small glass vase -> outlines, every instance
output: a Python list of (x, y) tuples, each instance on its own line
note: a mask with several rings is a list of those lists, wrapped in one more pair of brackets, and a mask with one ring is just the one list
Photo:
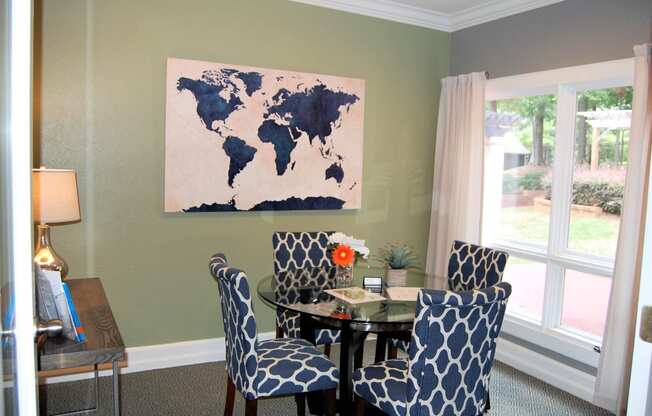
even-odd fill
[(337, 288), (347, 288), (352, 286), (353, 280), (353, 265), (344, 266), (336, 265), (336, 284)]

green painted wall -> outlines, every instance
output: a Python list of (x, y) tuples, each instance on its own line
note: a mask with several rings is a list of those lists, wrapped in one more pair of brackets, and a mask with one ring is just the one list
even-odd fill
[[(36, 158), (47, 166), (74, 168), (78, 171), (83, 222), (53, 229), (54, 246), (69, 261), (72, 276), (101, 276), (126, 343), (135, 346), (223, 336), (217, 303), (217, 288), (207, 270), (208, 257), (218, 250), (227, 253), (231, 263), (247, 271), (254, 286), (261, 277), (272, 273), (271, 235), (273, 231), (335, 229), (367, 239), (372, 249), (392, 240), (408, 242), (423, 255), (426, 248), (431, 197), (435, 128), (440, 79), (447, 75), (449, 66), (449, 34), (280, 0), (219, 1), (45, 0), (36, 3)], [(362, 210), (334, 212), (231, 213), (169, 215), (163, 212), (164, 108), (165, 61), (168, 56), (366, 79), (363, 203)], [(273, 313), (255, 298), (260, 332), (273, 329)]]

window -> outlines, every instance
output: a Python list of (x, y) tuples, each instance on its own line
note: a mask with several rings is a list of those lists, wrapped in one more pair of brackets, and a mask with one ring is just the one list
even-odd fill
[(589, 337), (602, 337), (606, 319), (609, 296), (611, 288), (611, 278), (567, 269), (564, 281), (563, 304), (561, 319), (561, 325), (566, 328), (583, 333)]
[(577, 94), (577, 101), (572, 192), (568, 247), (572, 250), (614, 259), (620, 221), (620, 211), (622, 203), (627, 162), (632, 99), (632, 87), (619, 87), (584, 91)]
[(542, 317), (545, 285), (546, 265), (543, 263), (531, 261), (521, 258), (515, 256), (511, 256), (508, 263), (502, 280), (511, 284), (513, 289), (508, 304), (511, 313), (522, 318), (541, 323)]
[(556, 96), (552, 95), (545, 95), (488, 102), (487, 119), (487, 134), (489, 138), (488, 154), (492, 164), (490, 171), (496, 174), (495, 185), (501, 185), (502, 189), (497, 192), (502, 194), (501, 198), (492, 200), (495, 205), (491, 211), (495, 212), (501, 220), (494, 223), (495, 227), (491, 234), (501, 240), (511, 240), (540, 245), (545, 245), (549, 238), (549, 206), (542, 203), (543, 192), (542, 181), (551, 176), (554, 157)]
[(591, 365), (597, 365), (598, 356), (593, 347), (601, 345), (605, 322), (615, 259), (627, 163), (632, 96), (631, 79), (634, 66), (630, 59), (599, 64), (489, 80), (487, 86), (483, 244), (503, 249), (511, 254), (503, 279), (514, 287), (504, 328), (508, 332)]

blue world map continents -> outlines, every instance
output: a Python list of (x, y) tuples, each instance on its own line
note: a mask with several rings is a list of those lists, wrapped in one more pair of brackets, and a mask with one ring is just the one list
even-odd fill
[[(282, 176), (298, 162), (291, 156), (300, 139), (308, 140), (312, 147), (314, 140), (319, 140), (321, 156), (332, 162), (324, 173), (324, 180), (332, 179), (339, 183), (343, 181), (345, 174), (341, 164), (342, 156), (334, 153), (332, 146), (325, 146), (334, 128), (340, 122), (343, 109), (360, 101), (357, 95), (331, 89), (320, 82), (309, 87), (298, 88), (294, 92), (282, 87), (266, 100), (264, 113), (257, 129), (258, 141), (272, 144), (275, 156), (275, 174)], [(258, 149), (239, 137), (225, 133), (229, 116), (238, 111), (246, 111), (245, 95), (250, 97), (261, 89), (264, 75), (257, 72), (244, 72), (233, 69), (224, 68), (219, 70), (204, 70), (200, 79), (181, 77), (176, 81), (178, 92), (189, 91), (197, 103), (196, 112), (204, 127), (223, 140), (222, 149), (229, 159), (228, 184), (233, 189), (235, 179), (256, 156)], [(293, 197), (283, 201), (263, 201), (251, 210), (274, 209), (336, 209), (342, 207), (343, 201), (336, 198), (317, 196), (302, 199)], [(237, 210), (233, 200), (225, 204), (216, 203), (187, 209), (187, 211), (228, 211)]]

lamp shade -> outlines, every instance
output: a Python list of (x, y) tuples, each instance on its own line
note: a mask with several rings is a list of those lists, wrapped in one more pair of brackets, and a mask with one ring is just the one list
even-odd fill
[(76, 175), (75, 170), (59, 169), (33, 169), (32, 181), (33, 220), (42, 223), (57, 223), (77, 221), (81, 219), (80, 214)]

